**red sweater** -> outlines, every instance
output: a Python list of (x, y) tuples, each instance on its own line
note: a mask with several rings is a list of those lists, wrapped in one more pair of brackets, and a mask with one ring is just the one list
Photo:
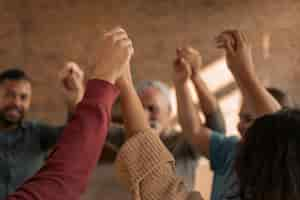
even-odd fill
[(106, 138), (111, 112), (112, 105), (118, 94), (118, 90), (108, 82), (96, 80), (92, 80), (88, 82), (85, 95), (82, 101), (77, 108), (73, 118), (66, 127), (54, 151), (49, 158), (45, 165), (34, 177), (29, 180), (13, 194), (6, 198), (8, 200), (78, 200), (81, 193), (85, 191), (87, 184), (88, 178), (92, 170), (96, 165)]

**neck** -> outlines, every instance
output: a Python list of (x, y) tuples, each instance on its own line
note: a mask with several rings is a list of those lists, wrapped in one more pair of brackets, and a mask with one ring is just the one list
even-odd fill
[(159, 134), (161, 138), (164, 138), (170, 136), (171, 132), (171, 129), (167, 128), (163, 130), (159, 133)]
[(18, 125), (19, 124), (13, 123), (15, 124), (9, 124), (1, 120), (0, 123), (0, 131), (4, 131), (16, 129)]

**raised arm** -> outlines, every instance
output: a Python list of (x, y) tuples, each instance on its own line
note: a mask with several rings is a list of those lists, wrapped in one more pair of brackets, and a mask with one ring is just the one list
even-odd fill
[(220, 48), (224, 48), (226, 53), (226, 58), (228, 67), (231, 71), (239, 87), (243, 97), (249, 105), (257, 117), (261, 116), (265, 114), (272, 113), (280, 109), (281, 107), (277, 101), (270, 95), (261, 83), (258, 78), (255, 72), (254, 62), (253, 62), (251, 45), (244, 33), (237, 31), (224, 31), (217, 39), (219, 49)]
[(128, 62), (128, 72), (119, 80), (118, 80), (117, 84), (120, 89), (121, 104), (123, 120), (125, 126), (126, 132), (126, 137), (128, 138), (140, 132), (142, 132), (150, 129), (150, 126), (147, 119), (144, 109), (140, 100), (135, 90), (132, 80), (129, 65), (130, 65)]
[(209, 151), (209, 142), (211, 130), (205, 127), (199, 116), (197, 108), (192, 99), (190, 88), (188, 87), (188, 83), (191, 73), (191, 67), (189, 63), (183, 58), (178, 55), (178, 57), (174, 63), (174, 83), (176, 91), (177, 102), (178, 114), (179, 122), (185, 135), (190, 143), (194, 146), (194, 148), (202, 154), (208, 157)]
[(118, 155), (116, 163), (117, 170), (119, 177), (123, 183), (132, 194), (134, 200), (145, 199), (187, 199), (189, 195), (195, 195), (199, 200), (201, 199), (199, 193), (194, 193), (190, 194), (186, 189), (181, 178), (177, 177), (175, 173), (174, 159), (170, 153), (160, 140), (159, 136), (151, 131), (150, 126), (147, 120), (145, 112), (132, 83), (129, 66), (128, 71), (118, 82), (118, 86), (121, 92), (121, 104), (127, 135), (129, 139), (122, 147)]
[(92, 170), (95, 166), (104, 143), (108, 127), (112, 104), (117, 95), (117, 90), (113, 85), (124, 70), (124, 65), (131, 55), (131, 42), (124, 30), (117, 28), (103, 35), (102, 47), (100, 49), (98, 62), (91, 79), (97, 79), (88, 81), (86, 92), (82, 101), (75, 110), (74, 116), (64, 130), (62, 135), (55, 149), (44, 166), (34, 177), (29, 180), (13, 194), (6, 199), (8, 200), (57, 200), (68, 199), (77, 200), (86, 187), (88, 178)]
[(59, 74), (60, 83), (64, 97), (65, 102), (67, 106), (68, 115), (68, 119), (70, 119), (78, 103), (82, 100), (84, 92), (84, 74), (83, 70), (79, 67), (79, 65), (74, 62), (68, 62), (62, 69)]
[(224, 134), (226, 130), (225, 126), (225, 122), (220, 108), (216, 98), (209, 90), (206, 84), (202, 79), (200, 73), (201, 68), (203, 67), (202, 58), (199, 52), (195, 49), (191, 47), (185, 47), (178, 50), (178, 54), (183, 58), (190, 64), (191, 68), (191, 79), (196, 89), (197, 94), (199, 101), (200, 108), (204, 115), (206, 123), (205, 124), (206, 127)]
[[(84, 93), (84, 72), (76, 63), (72, 62), (67, 62), (58, 75), (65, 103), (67, 107), (67, 118), (69, 121), (73, 117), (76, 107), (83, 97)], [(63, 130), (65, 125), (59, 126), (53, 126), (46, 124), (39, 123), (38, 125), (39, 131), (41, 148), (45, 151), (49, 151), (57, 142)]]

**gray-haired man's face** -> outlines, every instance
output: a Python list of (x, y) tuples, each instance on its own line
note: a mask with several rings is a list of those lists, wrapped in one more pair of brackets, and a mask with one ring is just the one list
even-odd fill
[(171, 114), (170, 109), (170, 107), (168, 101), (164, 95), (162, 94), (160, 90), (152, 87), (149, 87), (140, 92), (139, 96), (146, 112), (148, 117), (149, 122), (152, 128), (160, 134), (164, 132), (168, 127), (170, 123)]

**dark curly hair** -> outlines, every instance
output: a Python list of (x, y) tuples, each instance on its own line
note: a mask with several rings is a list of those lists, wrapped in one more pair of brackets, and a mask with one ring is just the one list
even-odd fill
[(296, 109), (285, 109), (272, 114), (266, 115), (257, 119), (247, 131), (243, 140), (240, 145), (235, 164), (235, 167), (240, 187), (239, 195), (242, 200), (293, 200), (300, 199), (300, 110)]

